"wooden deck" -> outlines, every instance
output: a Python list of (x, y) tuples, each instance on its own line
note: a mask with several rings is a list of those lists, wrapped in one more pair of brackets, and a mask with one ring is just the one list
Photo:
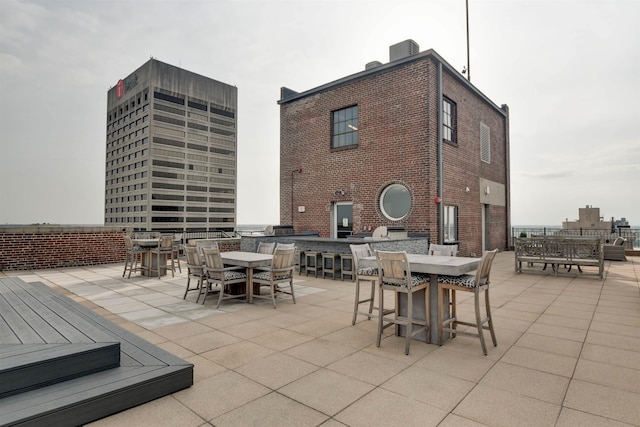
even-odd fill
[(191, 386), (193, 382), (193, 365), (151, 344), (41, 283), (27, 283), (17, 278), (0, 278), (0, 426), (40, 426), (44, 425), (75, 426), (99, 419)]

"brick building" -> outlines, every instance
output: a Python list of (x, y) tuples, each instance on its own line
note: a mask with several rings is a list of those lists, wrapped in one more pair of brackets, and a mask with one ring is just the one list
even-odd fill
[(492, 248), (508, 249), (510, 231), (509, 160), (509, 123), (507, 106), (498, 107), (433, 50), (420, 52), (415, 42), (408, 40), (390, 47), (390, 63), (371, 62), (360, 72), (300, 93), (282, 87), (280, 101), (280, 223), (293, 225), (296, 231), (317, 230), (324, 237), (339, 237), (371, 231), (379, 226), (398, 227), (410, 233), (429, 233), (431, 242), (458, 242), (461, 255), (473, 256)]

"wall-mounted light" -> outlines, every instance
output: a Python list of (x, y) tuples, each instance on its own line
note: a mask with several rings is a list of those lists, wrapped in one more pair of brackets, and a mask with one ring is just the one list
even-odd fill
[(470, 192), (470, 188), (469, 187), (465, 187), (465, 192), (468, 192), (466, 193)]
[(485, 191), (484, 191), (486, 195), (489, 195), (490, 193), (490, 188), (491, 187), (487, 186), (485, 187)]
[(337, 190), (333, 192), (334, 196), (344, 196), (346, 195), (346, 191), (344, 190)]

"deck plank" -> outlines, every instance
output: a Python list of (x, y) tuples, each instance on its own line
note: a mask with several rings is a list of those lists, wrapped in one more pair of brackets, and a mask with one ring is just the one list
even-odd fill
[(120, 365), (100, 372), (94, 371), (80, 377), (14, 394), (9, 390), (0, 401), (0, 425), (80, 425), (112, 414), (186, 388), (193, 384), (193, 365), (144, 340), (40, 282), (27, 283), (19, 278), (1, 278), (0, 283), (0, 366), (7, 365), (21, 356), (34, 358), (36, 367), (42, 368), (34, 357), (39, 352), (45, 359), (67, 351), (63, 346), (92, 343), (120, 343)]

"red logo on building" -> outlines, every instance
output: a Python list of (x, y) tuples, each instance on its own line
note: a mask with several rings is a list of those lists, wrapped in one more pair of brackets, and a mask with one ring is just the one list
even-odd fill
[(124, 82), (121, 78), (117, 83), (115, 90), (115, 93), (116, 99), (120, 99), (123, 96), (124, 92)]

